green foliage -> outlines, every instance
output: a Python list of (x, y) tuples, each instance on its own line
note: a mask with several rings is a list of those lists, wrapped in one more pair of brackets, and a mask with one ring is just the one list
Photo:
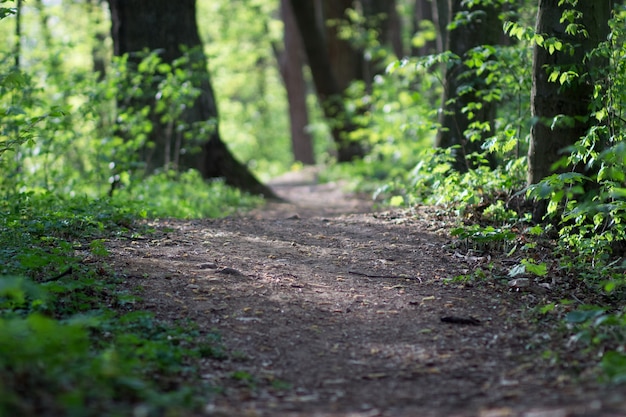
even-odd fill
[(626, 356), (623, 349), (626, 338), (626, 315), (623, 310), (611, 312), (604, 308), (592, 305), (585, 305), (567, 314), (566, 321), (572, 328), (574, 335), (571, 340), (589, 349), (600, 351), (601, 358), (601, 366), (608, 380), (613, 383), (626, 383)]
[[(575, 272), (587, 284), (609, 300), (606, 307), (584, 306), (565, 317), (575, 334), (573, 340), (598, 352), (604, 373), (611, 382), (622, 383), (626, 380), (626, 362), (623, 350), (626, 324), (623, 308), (625, 278), (622, 258), (626, 244), (624, 174), (626, 167), (626, 151), (624, 145), (626, 126), (623, 104), (626, 98), (626, 68), (624, 60), (626, 53), (626, 34), (624, 27), (626, 13), (622, 7), (610, 22), (611, 32), (607, 40), (586, 56), (585, 61), (592, 64), (588, 73), (581, 72), (582, 65), (572, 69), (550, 68), (549, 79), (562, 85), (580, 80), (594, 84), (594, 90), (589, 117), (596, 124), (569, 149), (569, 153), (554, 168), (560, 171), (528, 189), (528, 196), (547, 203), (546, 219), (558, 226), (557, 254), (560, 258), (561, 267)], [(561, 20), (567, 24), (566, 32), (571, 35), (586, 36), (585, 28), (579, 25), (580, 16), (568, 9)], [(569, 47), (557, 39), (545, 39), (535, 34), (532, 41), (552, 52)], [(552, 122), (552, 126), (570, 125), (575, 121), (557, 115)], [(520, 35), (522, 31), (511, 24), (512, 31)], [(610, 306), (616, 306), (617, 310), (610, 311)], [(533, 273), (545, 273), (543, 269)]]
[[(477, 167), (466, 174), (459, 173), (452, 169), (454, 148), (433, 150), (428, 149), (423, 139), (411, 151), (399, 153), (411, 157), (410, 161), (416, 161), (413, 169), (403, 176), (390, 176), (393, 180), (379, 188), (377, 195), (391, 197), (399, 194), (408, 205), (422, 202), (453, 205), (462, 211), (473, 205), (481, 204), (496, 195), (511, 194), (523, 188), (525, 180), (525, 158), (528, 136), (521, 134), (529, 128), (528, 109), (524, 106), (529, 97), (530, 85), (530, 50), (521, 48), (496, 46), (484, 46), (472, 49), (463, 61), (467, 71), (459, 77), (469, 79), (478, 76), (485, 81), (483, 86), (470, 85), (461, 94), (474, 94), (480, 102), (470, 103), (463, 110), (471, 119), (474, 112), (480, 110), (481, 102), (501, 102), (494, 126), (476, 122), (471, 124), (465, 133), (469, 140), (483, 140), (483, 153), (466, 156)], [(415, 119), (407, 120), (413, 128), (420, 127), (419, 134), (424, 138), (432, 138), (436, 128), (436, 111), (423, 112), (440, 96), (432, 93), (433, 87), (440, 87), (443, 82), (437, 68), (462, 59), (446, 51), (442, 54), (400, 61), (388, 67), (388, 84), (404, 80), (400, 87), (408, 91), (416, 90)], [(386, 96), (375, 97), (374, 104), (384, 109), (390, 109)], [(488, 158), (499, 161), (499, 166), (494, 172), (489, 166)], [(398, 166), (397, 161), (389, 161), (391, 171)], [(402, 114), (408, 112), (401, 107), (397, 110)], [(403, 121), (396, 112), (393, 116)], [(382, 121), (378, 126), (386, 126)]]
[[(371, 86), (361, 82), (354, 82), (346, 93), (348, 97), (346, 105), (348, 111), (358, 126), (351, 134), (351, 139), (366, 143), (370, 150), (363, 160), (355, 161), (349, 165), (335, 166), (328, 172), (322, 173), (322, 180), (334, 177), (348, 178), (362, 191), (373, 192), (381, 186), (375, 197), (388, 198), (395, 186), (402, 189), (408, 172), (420, 159), (421, 154), (433, 139), (434, 133), (432, 119), (435, 113), (431, 108), (429, 103), (440, 91), (434, 75), (423, 68), (412, 67), (408, 62), (397, 62), (389, 65), (386, 76), (376, 76)], [(419, 84), (415, 82), (415, 77), (422, 77)]]
[(3, 243), (0, 256), (0, 414), (25, 416), (50, 415), (92, 416), (141, 414), (150, 415), (176, 414), (197, 407), (192, 397), (197, 390), (210, 388), (197, 383), (194, 389), (195, 361), (202, 357), (223, 359), (227, 356), (216, 334), (202, 336), (189, 322), (176, 326), (166, 325), (144, 311), (129, 311), (133, 297), (117, 290), (118, 278), (106, 272), (107, 240), (118, 235), (131, 235), (142, 231), (132, 226), (139, 214), (127, 206), (117, 206), (108, 200), (100, 202), (83, 198), (65, 199), (50, 194), (40, 195), (31, 193), (14, 195), (0, 204), (0, 239)]
[[(275, 53), (282, 43), (282, 23), (279, 18), (279, 2), (266, 0), (250, 0), (234, 2), (227, 0), (215, 0), (208, 2), (198, 2), (198, 17), (201, 36), (204, 42), (220, 115), (220, 133), (234, 154), (262, 179), (270, 178), (288, 170), (293, 161), (290, 143), (287, 101), (279, 70), (277, 66)], [(326, 152), (330, 144), (325, 131), (312, 128), (317, 152)], [(310, 109), (314, 115), (316, 97), (310, 93)], [(312, 123), (318, 121), (320, 117), (311, 119)]]
[[(215, 128), (215, 120), (189, 126), (180, 115), (200, 93), (191, 83), (192, 51), (170, 65), (163, 63), (158, 54), (146, 52), (141, 62), (133, 68), (126, 56), (116, 59), (107, 69), (105, 79), (84, 63), (91, 58), (90, 42), (68, 46), (50, 39), (45, 40), (47, 48), (39, 52), (24, 47), (21, 71), (11, 66), (13, 50), (0, 50), (0, 117), (3, 121), (0, 131), (0, 191), (9, 195), (31, 192), (98, 198), (110, 195), (121, 205), (140, 206), (144, 212), (157, 216), (202, 217), (227, 215), (242, 207), (251, 207), (261, 202), (226, 186), (220, 181), (205, 184), (195, 172), (171, 173), (178, 168), (179, 155), (196, 153), (199, 143), (198, 138), (206, 138)], [(152, 145), (146, 141), (152, 129), (154, 116), (166, 125), (164, 135), (173, 154), (165, 171), (147, 180), (143, 155), (152, 152)], [(103, 12), (81, 4), (72, 7), (87, 7), (89, 13), (71, 13), (81, 17), (73, 25), (90, 33), (101, 27), (88, 19)], [(54, 17), (59, 10), (52, 6), (40, 11), (25, 5), (22, 11), (23, 26), (27, 29), (42, 23), (32, 18), (41, 12)], [(153, 115), (146, 106), (130, 106), (130, 102), (141, 102), (150, 89), (156, 89), (157, 105)], [(39, 29), (53, 32), (68, 24), (61, 15), (58, 19), (48, 19), (49, 27)], [(69, 58), (63, 61), (54, 58), (60, 51)], [(117, 97), (125, 97), (129, 100), (116, 107)], [(67, 39), (73, 39), (77, 32), (72, 31)], [(71, 56), (62, 48), (73, 51)]]
[[(5, 18), (8, 16), (14, 15), (16, 12), (14, 8), (0, 7), (0, 20)], [(2, 3), (5, 3), (11, 0), (2, 0), (1, 4)]]
[(147, 216), (152, 217), (201, 218), (215, 218), (227, 216), (242, 210), (254, 208), (262, 203), (262, 198), (251, 196), (231, 187), (226, 186), (220, 179), (208, 183), (202, 179), (197, 171), (190, 170), (186, 172), (180, 173), (171, 171), (152, 175), (141, 182), (135, 183), (115, 194), (113, 200), (121, 205), (132, 203), (142, 207), (145, 211)]
[(504, 250), (516, 239), (516, 234), (509, 230), (490, 226), (482, 227), (476, 223), (468, 227), (459, 227), (451, 230), (451, 235), (466, 241), (466, 247), (476, 250)]
[(559, 163), (559, 168), (570, 171), (552, 175), (530, 189), (528, 194), (534, 198), (548, 201), (547, 216), (561, 223), (559, 231), (561, 249), (575, 258), (577, 265), (590, 264), (602, 270), (611, 262), (611, 258), (622, 251), (626, 240), (626, 205), (624, 188), (626, 161), (625, 133), (626, 129), (624, 110), (622, 104), (626, 99), (626, 65), (623, 58), (626, 54), (624, 25), (625, 13), (616, 15), (611, 24), (612, 32), (608, 39), (588, 55), (587, 60), (603, 60), (610, 65), (603, 68), (595, 68), (588, 74), (579, 74), (597, 81), (594, 92), (591, 114), (598, 123), (570, 149), (571, 153)]
[(511, 269), (508, 274), (510, 277), (514, 277), (528, 273), (540, 277), (546, 276), (548, 271), (547, 264), (544, 262), (537, 264), (534, 260), (530, 259), (522, 259), (520, 263), (512, 268)]
[[(87, 106), (100, 106), (93, 110), (87, 107), (92, 115), (102, 114), (110, 104), (105, 98), (113, 96), (117, 97), (116, 123), (98, 133), (106, 139), (102, 143), (107, 148), (101, 147), (103, 156), (110, 158), (109, 166), (115, 175), (109, 181), (122, 181), (124, 172), (132, 177), (136, 172), (140, 177), (153, 172), (143, 172), (139, 169), (145, 162), (138, 155), (147, 155), (143, 158), (151, 159), (151, 155), (164, 155), (164, 170), (177, 169), (181, 164), (181, 157), (186, 154), (191, 155), (200, 151), (200, 145), (216, 128), (216, 120), (187, 123), (184, 113), (192, 107), (201, 92), (197, 86), (201, 83), (193, 69), (199, 64), (198, 51), (190, 50), (170, 64), (163, 61), (158, 52), (147, 52), (140, 54), (141, 60), (136, 64), (137, 56), (133, 56), (132, 61), (127, 55), (113, 60), (112, 74), (107, 78), (108, 84), (99, 83), (89, 86), (90, 97), (99, 97), (100, 100), (90, 100)], [(149, 135), (159, 126), (159, 144), (148, 141)]]
[[(0, 180), (0, 242), (0, 397), (0, 414), (27, 416), (50, 415), (90, 416), (111, 415), (178, 415), (196, 408), (192, 395), (208, 388), (195, 380), (194, 363), (200, 357), (223, 359), (228, 356), (215, 336), (204, 338), (188, 322), (178, 327), (166, 325), (145, 312), (131, 311), (135, 296), (118, 291), (118, 278), (109, 272), (105, 262), (108, 256), (107, 240), (117, 235), (134, 235), (133, 222), (146, 215), (192, 217), (221, 216), (260, 202), (226, 186), (221, 182), (205, 183), (195, 171), (179, 173), (168, 170), (146, 179), (138, 153), (148, 147), (146, 138), (152, 127), (146, 107), (115, 106), (115, 98), (121, 95), (132, 98), (142, 98), (148, 87), (156, 84), (159, 98), (155, 114), (168, 126), (171, 143), (183, 129), (190, 135), (215, 128), (213, 122), (187, 127), (180, 116), (199, 92), (190, 86), (187, 57), (166, 66), (156, 54), (148, 54), (135, 70), (128, 63), (127, 56), (115, 61), (104, 82), (86, 66), (72, 65), (71, 55), (63, 62), (53, 57), (62, 49), (49, 39), (42, 55), (24, 55), (26, 66), (21, 70), (10, 66), (10, 51), (0, 51), (0, 83), (0, 168), (3, 174)], [(195, 145), (187, 139), (187, 151), (192, 152)], [(2, 8), (0, 12), (3, 17), (13, 11)], [(28, 24), (29, 9), (23, 15)]]
[[(136, 72), (129, 67), (128, 56), (114, 62), (112, 73), (106, 82), (98, 82), (95, 76), (84, 76), (72, 86), (78, 105), (74, 112), (51, 111), (42, 115), (27, 116), (35, 109), (25, 97), (42, 93), (29, 85), (35, 81), (25, 76), (5, 78), (5, 91), (11, 91), (13, 101), (22, 107), (16, 112), (16, 106), (9, 107), (4, 118), (7, 122), (0, 144), (0, 167), (9, 174), (0, 180), (0, 187), (13, 192), (31, 190), (75, 195), (84, 194), (94, 197), (113, 194), (115, 201), (122, 205), (142, 205), (144, 211), (152, 216), (217, 217), (227, 215), (241, 208), (251, 207), (260, 203), (259, 199), (250, 197), (217, 181), (205, 183), (195, 171), (179, 173), (167, 171), (147, 178), (139, 155), (148, 147), (147, 136), (152, 128), (148, 108), (120, 107), (117, 111), (117, 124), (110, 121), (112, 101), (117, 93), (140, 99), (151, 84), (156, 83), (158, 99), (156, 113), (169, 128), (171, 148), (178, 146), (180, 152), (194, 153), (193, 135), (203, 136), (215, 126), (210, 122), (187, 127), (180, 116), (181, 109), (189, 106), (199, 92), (189, 85), (188, 56), (183, 57), (171, 66), (163, 63), (157, 54), (148, 54), (140, 63)], [(185, 137), (183, 145), (178, 132), (184, 132)], [(172, 169), (179, 161), (171, 160)], [(6, 151), (11, 151), (12, 158), (7, 157)], [(102, 139), (89, 141), (89, 137)]]
[[(616, 351), (608, 351), (603, 356), (601, 362), (602, 369), (610, 381), (617, 384), (621, 384), (626, 383), (626, 355), (624, 352)], [(625, 322), (622, 327), (626, 326)]]
[[(85, 319), (79, 318), (61, 321), (33, 313), (24, 318), (0, 319), (0, 373), (4, 382), (0, 387), (0, 408), (4, 415), (34, 416), (39, 414), (94, 416), (105, 414), (121, 415), (132, 409), (144, 408), (151, 414), (165, 410), (191, 406), (190, 391), (186, 389), (173, 390), (167, 393), (168, 385), (161, 386), (149, 376), (157, 374), (161, 380), (179, 375), (182, 370), (183, 356), (192, 354), (172, 341), (173, 330), (159, 328), (154, 321), (146, 322), (150, 327), (150, 335), (133, 327), (138, 323), (144, 325), (142, 321), (120, 317), (122, 325), (105, 318)], [(111, 341), (99, 341), (90, 333), (109, 329), (116, 338)]]

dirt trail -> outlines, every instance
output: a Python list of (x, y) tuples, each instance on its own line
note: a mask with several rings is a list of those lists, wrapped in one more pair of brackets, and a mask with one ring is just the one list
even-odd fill
[[(421, 209), (412, 214), (372, 213), (369, 201), (345, 195), (337, 184), (320, 185), (287, 177), (273, 186), (277, 193), (295, 204), (274, 204), (245, 216), (216, 220), (158, 221), (158, 233), (150, 241), (112, 241), (113, 266), (126, 276), (129, 287), (142, 287), (143, 300), (137, 308), (155, 311), (159, 317), (169, 320), (193, 319), (203, 332), (219, 331), (229, 356), (221, 359), (205, 359), (202, 365), (202, 377), (223, 390), (208, 399), (205, 416), (399, 416), (563, 417), (572, 416), (626, 416), (626, 405), (619, 394), (598, 386), (584, 366), (564, 358), (553, 363), (541, 356), (548, 348), (555, 352), (566, 344), (559, 333), (551, 333), (540, 323), (529, 321), (525, 306), (539, 301), (534, 293), (510, 293), (505, 286), (487, 285), (474, 286), (445, 281), (473, 267), (443, 247), (450, 239), (433, 209)], [(440, 320), (452, 316), (452, 323)]]

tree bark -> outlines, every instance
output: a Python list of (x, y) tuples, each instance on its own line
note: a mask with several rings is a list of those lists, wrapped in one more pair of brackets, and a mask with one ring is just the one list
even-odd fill
[[(600, 64), (596, 61), (585, 61), (585, 54), (595, 48), (600, 42), (605, 40), (609, 32), (608, 22), (611, 15), (612, 5), (610, 0), (580, 1), (575, 9), (582, 13), (582, 23), (588, 33), (587, 37), (580, 35), (572, 36), (565, 33), (565, 24), (560, 21), (564, 10), (572, 6), (558, 6), (559, 0), (540, 0), (537, 17), (536, 32), (547, 37), (555, 37), (574, 47), (573, 53), (566, 51), (556, 51), (552, 53), (544, 47), (535, 45), (533, 53), (533, 80), (531, 94), (531, 108), (534, 124), (531, 129), (531, 138), (528, 159), (529, 164), (527, 181), (530, 185), (536, 183), (552, 173), (552, 166), (563, 156), (562, 152), (585, 135), (590, 127), (589, 109), (595, 82), (584, 74), (588, 74), (591, 67)], [(549, 80), (549, 73), (556, 68), (563, 70), (574, 69), (581, 77), (568, 85)], [(570, 123), (553, 123), (555, 116), (565, 116)]]
[[(449, 0), (449, 15), (452, 19), (459, 12), (470, 12), (469, 21), (456, 27), (448, 33), (448, 45), (447, 49), (460, 57), (460, 61), (449, 63), (444, 75), (444, 91), (442, 99), (442, 108), (439, 119), (440, 127), (436, 139), (435, 146), (442, 148), (457, 146), (454, 152), (455, 159), (453, 168), (461, 172), (474, 168), (474, 163), (467, 158), (470, 154), (481, 151), (482, 141), (478, 140), (469, 141), (465, 133), (471, 123), (476, 121), (492, 123), (495, 116), (495, 103), (482, 100), (476, 93), (485, 86), (486, 73), (480, 76), (474, 74), (470, 76), (469, 68), (462, 62), (467, 58), (467, 54), (472, 48), (482, 45), (492, 45), (497, 43), (500, 36), (498, 9), (494, 6), (476, 6), (468, 9), (461, 1)], [(479, 102), (482, 106), (473, 110), (473, 118), (469, 118), (469, 113), (462, 110), (470, 104)]]
[(284, 35), (283, 39), (284, 47), (282, 51), (275, 50), (279, 64), (280, 71), (287, 92), (292, 148), (295, 160), (307, 164), (315, 164), (313, 145), (312, 135), (306, 130), (309, 123), (308, 109), (306, 101), (307, 93), (307, 87), (303, 72), (305, 61), (301, 36), (298, 30), (289, 0), (281, 0), (281, 15), (284, 26)]
[(408, 52), (405, 48), (402, 37), (402, 28), (403, 30), (402, 20), (397, 8), (397, 0), (376, 0), (377, 2), (386, 5), (382, 12), (386, 14), (386, 17), (382, 23), (381, 32), (381, 37), (382, 43), (388, 45), (394, 53), (398, 59), (402, 59)]
[(450, 22), (450, 5), (449, 0), (432, 0), (432, 4), (433, 20), (438, 31), (438, 37), (436, 38), (437, 52), (444, 52), (448, 47), (448, 32), (447, 27)]
[(365, 65), (363, 57), (363, 51), (354, 47), (349, 39), (342, 39), (339, 33), (341, 25), (350, 24), (346, 20), (346, 11), (351, 8), (354, 8), (354, 0), (322, 0), (324, 21), (320, 23), (324, 26), (320, 29), (325, 31), (326, 46), (332, 70), (337, 81), (338, 87), (343, 93), (354, 80), (365, 80)]
[(15, 33), (14, 58), (14, 66), (16, 70), (20, 69), (22, 50), (21, 46), (22, 38), (22, 18), (23, 0), (16, 0), (15, 17)]
[[(193, 73), (192, 83), (201, 90), (201, 94), (183, 117), (190, 123), (219, 119), (215, 98), (206, 64), (206, 57), (203, 52), (196, 21), (196, 7), (195, 0), (181, 0), (174, 2), (167, 0), (109, 0), (112, 23), (112, 34), (115, 55), (130, 54), (132, 60), (135, 53), (147, 50), (159, 50), (163, 62), (170, 63), (182, 56), (181, 46), (190, 51), (190, 67)], [(268, 197), (275, 197), (272, 191), (257, 180), (246, 167), (234, 158), (220, 138), (218, 126), (206, 135), (209, 137), (195, 138), (201, 143), (199, 152), (184, 152), (180, 154), (180, 168), (196, 168), (205, 179), (223, 177), (227, 184), (255, 194), (261, 194)], [(157, 117), (152, 117), (153, 128), (149, 140), (155, 145), (144, 156), (148, 166), (148, 172), (165, 166), (174, 158), (166, 150), (173, 152), (179, 151), (166, 142), (169, 138), (164, 133), (166, 129)], [(149, 106), (154, 107), (154, 99), (150, 100)]]

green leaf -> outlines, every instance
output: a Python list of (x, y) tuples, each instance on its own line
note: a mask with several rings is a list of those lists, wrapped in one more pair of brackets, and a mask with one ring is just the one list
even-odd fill
[(172, 68), (171, 67), (169, 64), (165, 63), (160, 63), (157, 67), (157, 71), (163, 74), (168, 73), (170, 72)]
[(553, 70), (548, 77), (548, 82), (555, 82), (558, 80), (560, 73), (561, 72), (557, 70)]
[(16, 14), (16, 9), (14, 8), (9, 8), (1, 7), (0, 10), (0, 21), (8, 16)]
[(62, 117), (66, 115), (65, 111), (61, 110), (63, 109), (59, 107), (56, 107), (52, 109), (48, 115), (54, 117)]
[(609, 281), (604, 284), (604, 291), (608, 293), (610, 293), (614, 291), (618, 286), (618, 285), (616, 281)]
[(565, 318), (566, 322), (574, 324), (579, 324), (584, 323), (597, 317), (604, 314), (604, 310), (595, 306), (594, 308), (585, 310), (578, 310), (568, 313)]
[(2, 80), (0, 84), (10, 89), (15, 89), (24, 87), (28, 83), (23, 73), (16, 71), (12, 71), (7, 74)]
[(545, 262), (544, 263), (536, 264), (531, 260), (523, 259), (520, 263), (525, 267), (526, 271), (531, 273), (535, 275), (543, 277), (543, 276), (547, 275), (547, 266)]
[(51, 261), (50, 256), (43, 254), (40, 250), (36, 253), (32, 252), (22, 254), (18, 256), (19, 261), (24, 268), (30, 269), (34, 269), (42, 267), (48, 265)]
[(401, 196), (394, 196), (390, 199), (389, 204), (394, 207), (399, 207), (403, 205), (404, 205), (404, 198)]
[(610, 378), (611, 382), (616, 383), (626, 383), (626, 356), (623, 352), (609, 351), (604, 354), (601, 362), (601, 366), (606, 375)]

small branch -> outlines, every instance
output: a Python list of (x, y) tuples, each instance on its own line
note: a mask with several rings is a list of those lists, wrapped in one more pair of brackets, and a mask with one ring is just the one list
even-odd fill
[(48, 282), (55, 281), (61, 278), (69, 275), (72, 274), (73, 270), (73, 268), (71, 265), (68, 269), (58, 275), (55, 276), (50, 278), (45, 279), (39, 282), (43, 283)]
[(476, 326), (481, 325), (481, 321), (471, 316), (467, 317), (449, 316), (444, 316), (446, 317), (441, 317), (441, 321), (445, 323), (457, 324), (466, 325), (472, 325)]
[(422, 279), (418, 277), (414, 277), (398, 275), (375, 275), (356, 271), (350, 270), (349, 269), (348, 273), (354, 275), (362, 276), (370, 278), (392, 279), (405, 279), (416, 280), (420, 282), (421, 284), (422, 280)]

